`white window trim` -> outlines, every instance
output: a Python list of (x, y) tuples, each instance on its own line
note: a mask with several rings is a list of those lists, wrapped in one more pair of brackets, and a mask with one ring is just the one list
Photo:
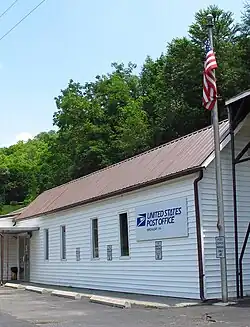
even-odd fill
[[(125, 210), (119, 210), (121, 211), (117, 212), (118, 218), (118, 232), (119, 250), (119, 260), (130, 260), (131, 258), (130, 234), (130, 214), (128, 208), (127, 210), (123, 209)], [(121, 253), (121, 245), (120, 228), (120, 215), (126, 213), (127, 215), (128, 233), (128, 240), (129, 252), (129, 256), (122, 256)]]
[[(67, 232), (67, 228), (66, 224), (62, 224), (61, 226), (60, 224), (60, 260), (63, 261), (67, 261), (67, 238), (66, 234)], [(63, 252), (62, 243), (62, 229), (63, 225), (65, 228), (65, 258), (62, 258), (62, 253), (63, 255), (62, 250)]]
[[(99, 231), (99, 221), (98, 217), (92, 217), (94, 218), (90, 218), (90, 258), (92, 261), (96, 261), (100, 260), (100, 241), (99, 234), (100, 236)], [(92, 221), (94, 220), (97, 219), (98, 236), (98, 257), (94, 257), (93, 254), (93, 236)]]

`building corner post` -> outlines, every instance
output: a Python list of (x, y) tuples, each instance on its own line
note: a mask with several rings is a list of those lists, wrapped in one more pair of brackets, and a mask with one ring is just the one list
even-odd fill
[(236, 173), (235, 152), (235, 138), (233, 122), (232, 111), (230, 106), (227, 107), (227, 108), (229, 124), (229, 128), (231, 144), (231, 154), (232, 176), (232, 182), (233, 200), (234, 222), (234, 233), (235, 253), (235, 257), (236, 279), (236, 292), (237, 298), (240, 298), (239, 281), (239, 259), (238, 238), (238, 222), (237, 201), (237, 192)]

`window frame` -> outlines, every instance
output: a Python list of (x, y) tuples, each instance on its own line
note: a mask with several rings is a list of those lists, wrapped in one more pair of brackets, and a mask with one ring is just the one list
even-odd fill
[[(60, 255), (61, 261), (66, 261), (67, 259), (67, 249), (66, 232), (67, 232), (66, 225), (60, 225)], [(64, 251), (63, 244), (63, 233), (64, 235), (65, 251), (65, 253), (62, 252)], [(64, 234), (63, 231), (63, 227), (64, 229)]]
[[(96, 217), (90, 219), (91, 236), (91, 259), (94, 260), (98, 260), (100, 259), (100, 255), (99, 240), (99, 219)], [(97, 233), (97, 246), (98, 256), (95, 256), (94, 253), (95, 249), (94, 240), (94, 229), (93, 222), (96, 221), (97, 221), (97, 229), (96, 227)]]
[(50, 249), (49, 244), (49, 230), (48, 228), (44, 228), (44, 259), (45, 261), (49, 261), (49, 247)]
[[(120, 259), (124, 260), (129, 259), (130, 259), (131, 255), (130, 246), (130, 236), (129, 219), (129, 214), (125, 209), (124, 211), (120, 211), (118, 214), (118, 222), (119, 226), (118, 230), (119, 234), (119, 251)], [(121, 221), (121, 216), (126, 214), (127, 224), (127, 236), (128, 254), (126, 255), (125, 256), (122, 252), (122, 245)]]

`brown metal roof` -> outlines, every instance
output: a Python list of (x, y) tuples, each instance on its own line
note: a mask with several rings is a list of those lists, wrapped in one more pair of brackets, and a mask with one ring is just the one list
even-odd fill
[[(154, 184), (199, 170), (202, 164), (213, 151), (214, 147), (213, 138), (213, 130), (211, 126), (193, 133), (131, 158), (106, 168), (57, 187), (44, 192), (40, 195), (19, 215), (17, 219), (23, 219), (61, 210), (75, 206), (91, 202), (118, 194), (124, 193), (141, 187)], [(220, 125), (220, 134), (222, 139), (228, 134), (228, 121), (223, 121)]]

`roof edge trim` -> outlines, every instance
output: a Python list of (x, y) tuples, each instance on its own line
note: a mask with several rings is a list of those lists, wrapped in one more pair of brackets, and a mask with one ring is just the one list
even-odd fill
[(247, 90), (242, 92), (226, 101), (225, 102), (225, 106), (227, 106), (240, 100), (250, 95), (250, 89)]
[[(228, 144), (231, 140), (230, 134), (228, 129), (228, 131), (222, 140), (221, 139), (220, 146), (220, 151), (222, 151)], [(215, 152), (213, 149), (213, 151), (208, 157), (202, 164), (203, 167), (207, 168), (207, 167), (215, 158)], [(240, 131), (248, 117), (248, 115), (247, 115), (242, 122), (238, 124), (234, 132), (236, 136), (239, 131)]]

